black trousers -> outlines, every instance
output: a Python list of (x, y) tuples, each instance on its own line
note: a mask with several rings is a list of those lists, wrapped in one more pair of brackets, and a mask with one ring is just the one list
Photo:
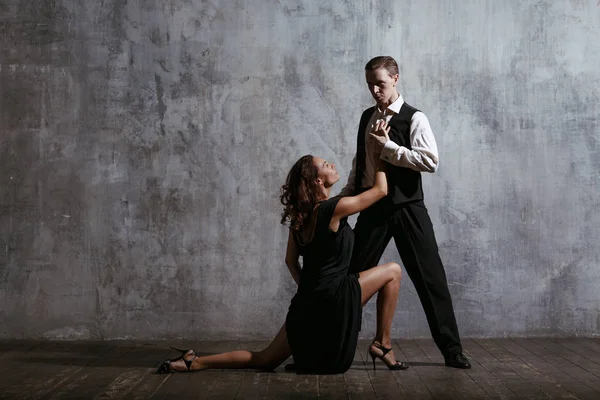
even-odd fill
[(448, 288), (446, 275), (440, 258), (432, 224), (423, 201), (394, 205), (387, 197), (360, 213), (354, 229), (355, 240), (350, 268), (350, 272), (361, 272), (377, 265), (389, 241), (393, 237), (404, 267), (415, 287), (425, 312), (432, 336), (444, 356), (462, 352), (460, 339), (451, 298)]

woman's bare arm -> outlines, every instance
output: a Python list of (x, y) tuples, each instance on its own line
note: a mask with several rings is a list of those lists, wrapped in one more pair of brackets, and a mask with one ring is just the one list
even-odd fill
[[(354, 196), (344, 197), (338, 202), (329, 226), (336, 232), (339, 225), (339, 220), (344, 217), (360, 212), (369, 207), (386, 196), (388, 192), (387, 181), (385, 171), (385, 163), (379, 159), (376, 166), (375, 181), (373, 187), (358, 195)], [(389, 133), (390, 128), (385, 121), (380, 121), (375, 127), (373, 132), (368, 134), (375, 137), (380, 136), (385, 136)]]
[(331, 225), (337, 224), (341, 218), (355, 214), (369, 207), (386, 196), (388, 191), (386, 176), (382, 164), (378, 167), (375, 176), (375, 183), (373, 187), (360, 194), (355, 196), (345, 197), (339, 200), (333, 215)]
[(300, 280), (301, 270), (299, 260), (299, 254), (298, 250), (297, 245), (293, 237), (293, 234), (291, 230), (289, 230), (288, 242), (287, 247), (285, 261), (288, 268), (295, 282), (299, 284)]

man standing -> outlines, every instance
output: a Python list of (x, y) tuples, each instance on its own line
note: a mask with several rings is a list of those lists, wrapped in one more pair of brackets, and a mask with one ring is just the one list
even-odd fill
[(366, 83), (377, 105), (363, 112), (359, 125), (357, 141), (357, 151), (348, 182), (340, 195), (354, 195), (372, 186), (375, 174), (376, 155), (387, 163), (388, 196), (359, 214), (355, 228), (355, 242), (350, 269), (354, 272), (359, 272), (377, 265), (389, 241), (393, 238), (405, 268), (415, 287), (424, 308), (433, 339), (444, 356), (446, 366), (457, 368), (471, 368), (470, 362), (463, 354), (451, 298), (443, 265), (439, 255), (432, 224), (423, 201), (421, 172), (435, 172), (438, 165), (438, 155), (437, 146), (428, 120), (424, 114), (404, 102), (396, 87), (398, 80), (398, 65), (392, 57), (381, 56), (371, 59), (365, 66)]

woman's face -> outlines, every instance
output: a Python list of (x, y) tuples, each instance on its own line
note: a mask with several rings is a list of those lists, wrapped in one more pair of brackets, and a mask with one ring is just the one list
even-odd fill
[(320, 157), (313, 157), (313, 164), (317, 167), (318, 171), (318, 177), (323, 183), (326, 188), (330, 187), (338, 181), (340, 177), (336, 169), (335, 164), (331, 163)]

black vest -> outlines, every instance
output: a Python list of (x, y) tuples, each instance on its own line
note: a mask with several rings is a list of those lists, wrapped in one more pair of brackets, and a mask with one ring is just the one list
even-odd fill
[[(388, 196), (394, 204), (423, 200), (423, 193), (420, 172), (407, 168), (394, 166), (388, 163), (386, 172), (387, 176), (388, 190)], [(389, 135), (390, 139), (400, 146), (412, 149), (410, 141), (410, 129), (411, 119), (414, 113), (418, 110), (404, 102), (399, 112), (392, 117), (389, 122), (390, 130)], [(362, 178), (366, 160), (365, 145), (365, 131), (368, 123), (372, 115), (375, 110), (375, 106), (364, 111), (361, 117), (357, 138), (357, 151), (355, 183), (355, 193), (359, 193), (362, 185)]]

